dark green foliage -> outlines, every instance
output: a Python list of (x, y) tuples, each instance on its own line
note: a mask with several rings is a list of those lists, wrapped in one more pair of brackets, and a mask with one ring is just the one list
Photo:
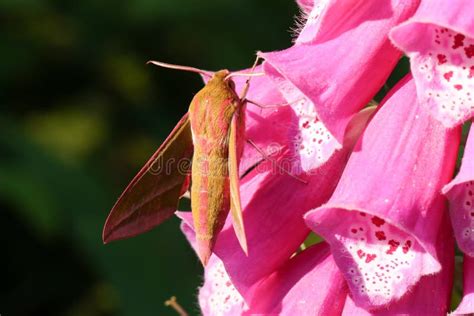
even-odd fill
[(200, 76), (145, 65), (146, 60), (155, 59), (213, 70), (224, 68), (233, 69), (248, 67), (253, 63), (255, 51), (280, 49), (290, 46), (290, 28), (298, 8), (292, 1), (152, 0), (117, 1), (107, 0), (64, 1), (2, 0), (0, 4), (0, 161), (0, 234), (2, 242), (2, 276), (0, 286), (0, 314), (5, 315), (175, 315), (162, 303), (174, 294), (191, 314), (197, 314), (196, 289), (200, 282), (201, 265), (178, 229), (179, 221), (174, 218), (146, 235), (104, 246), (101, 241), (101, 230), (105, 219), (120, 193), (185, 112), (194, 93), (202, 87)]

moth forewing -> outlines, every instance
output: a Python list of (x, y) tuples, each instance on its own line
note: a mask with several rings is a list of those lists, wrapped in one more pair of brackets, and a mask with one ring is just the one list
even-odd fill
[(232, 217), (232, 221), (235, 233), (242, 248), (245, 253), (248, 254), (247, 242), (242, 214), (241, 200), (240, 195), (239, 166), (240, 158), (242, 154), (244, 143), (243, 132), (245, 131), (244, 112), (244, 104), (239, 101), (239, 106), (233, 116), (230, 128), (229, 139), (229, 152), (228, 157), (230, 188), (230, 210)]
[(180, 196), (186, 191), (189, 184), (189, 167), (193, 151), (193, 145), (190, 126), (189, 115), (186, 113), (163, 143), (133, 179), (121, 195), (110, 212), (103, 229), (103, 243), (134, 236), (147, 231), (160, 224), (173, 215), (176, 210)]

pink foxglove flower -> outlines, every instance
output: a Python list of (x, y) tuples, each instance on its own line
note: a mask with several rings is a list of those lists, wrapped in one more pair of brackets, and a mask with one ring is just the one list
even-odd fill
[[(212, 254), (205, 268), (205, 274), (204, 276), (205, 282), (199, 290), (199, 303), (203, 315), (239, 315), (248, 310), (248, 306), (238, 291), (237, 291), (229, 277), (221, 260), (216, 255)], [(182, 231), (193, 248), (196, 252), (196, 238), (193, 226), (192, 214), (189, 212), (176, 212), (176, 215), (182, 220), (181, 227)]]
[(460, 304), (457, 308), (451, 315), (472, 315), (474, 312), (474, 258), (469, 256), (465, 255), (463, 265), (463, 296), (462, 300)]
[(335, 260), (347, 281), (356, 305), (369, 309), (379, 308), (400, 299), (418, 283), (421, 277), (440, 272), (442, 267), (435, 247), (446, 207), (446, 201), (440, 190), (451, 178), (454, 169), (461, 129), (448, 130), (440, 123), (420, 109), (417, 102), (415, 84), (410, 78), (404, 78), (387, 98), (364, 132), (354, 150), (335, 192), (327, 204), (305, 215), (308, 225), (330, 243)]
[[(252, 293), (247, 295), (247, 302), (239, 293), (232, 282), (223, 263), (216, 255), (212, 255), (208, 264), (205, 269), (205, 281), (199, 292), (199, 303), (204, 315), (301, 315), (341, 315), (347, 293), (347, 286), (345, 281), (330, 254), (329, 248), (326, 243), (320, 243), (309, 248), (296, 255), (285, 263), (282, 267), (265, 278), (253, 287)], [(195, 242), (195, 234), (192, 227), (192, 220), (190, 214), (186, 212), (177, 212), (178, 216), (183, 219), (181, 227), (189, 242), (194, 246)], [(322, 289), (320, 284), (326, 284)]]
[[(389, 42), (388, 33), (390, 29), (410, 17), (415, 11), (419, 0), (327, 0), (316, 2), (294, 46), (282, 51), (260, 54), (266, 61), (263, 69), (276, 83), (284, 96), (290, 102), (295, 103), (294, 108), (298, 112), (303, 104), (311, 120), (323, 128), (324, 133), (328, 134), (328, 138), (321, 147), (320, 152), (335, 150), (341, 147), (347, 124), (356, 113), (366, 105), (383, 85), (402, 54)], [(321, 164), (328, 155), (321, 155), (302, 146), (300, 150), (301, 154), (312, 158), (314, 165)], [(302, 99), (306, 102), (294, 102)]]
[(472, 1), (468, 0), (423, 0), (419, 8), (413, 18), (393, 30), (391, 36), (394, 43), (409, 55), (411, 62), (411, 69), (416, 82), (420, 103), (435, 117), (448, 127), (456, 126), (474, 116), (474, 51), (474, 25)]
[[(373, 109), (363, 110), (349, 125), (343, 148), (330, 156), (327, 162), (320, 167), (310, 169), (306, 172), (293, 174), (293, 166), (306, 163), (307, 158), (294, 149), (295, 143), (300, 146), (300, 134), (306, 130), (299, 122), (307, 119), (303, 114), (297, 113), (289, 106), (269, 109), (263, 109), (248, 104), (246, 115), (247, 128), (246, 137), (252, 140), (266, 152), (271, 152), (271, 146), (280, 150), (267, 161), (249, 144), (245, 149), (243, 158), (241, 162), (242, 170), (247, 170), (248, 161), (264, 160), (241, 179), (240, 188), (242, 200), (243, 216), (248, 244), (248, 256), (241, 250), (230, 221), (227, 222), (220, 233), (215, 245), (214, 252), (222, 261), (233, 283), (245, 298), (252, 286), (282, 266), (299, 247), (310, 231), (304, 221), (303, 216), (307, 211), (324, 203), (331, 195), (341, 174), (352, 148), (371, 114)], [(280, 95), (273, 82), (265, 76), (252, 79), (248, 98), (262, 104), (271, 105)], [(317, 134), (305, 145), (316, 147), (325, 134)], [(236, 80), (237, 91), (242, 83)], [(309, 120), (306, 125), (315, 128)], [(289, 171), (283, 172), (279, 167)]]
[(336, 265), (330, 252), (329, 246), (325, 243), (320, 243), (306, 249), (289, 260), (278, 270), (257, 285), (251, 296), (249, 314), (270, 315), (314, 315), (335, 316), (341, 314), (348, 291), (346, 281)]
[(459, 248), (466, 254), (470, 256), (474, 256), (474, 128), (471, 126), (471, 131), (466, 145), (460, 171), (454, 180), (442, 189), (450, 201), (450, 210), (452, 223)]
[(423, 276), (415, 286), (398, 301), (371, 312), (355, 305), (354, 301), (348, 296), (344, 307), (343, 316), (355, 316), (376, 315), (380, 316), (401, 315), (418, 315), (445, 316), (449, 310), (451, 295), (453, 271), (454, 267), (454, 242), (451, 229), (446, 214), (437, 241), (437, 254), (441, 264), (442, 268), (440, 272), (432, 275)]

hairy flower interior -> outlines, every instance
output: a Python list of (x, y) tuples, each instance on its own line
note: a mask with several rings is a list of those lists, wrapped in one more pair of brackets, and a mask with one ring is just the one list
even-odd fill
[(369, 305), (383, 305), (390, 302), (394, 298), (401, 298), (418, 280), (421, 275), (428, 272), (423, 270), (426, 256), (430, 257), (421, 246), (411, 235), (388, 223), (381, 218), (361, 212), (336, 210), (337, 217), (342, 219), (332, 242), (332, 248), (337, 262), (345, 276), (354, 298)]
[(453, 205), (451, 209), (452, 214), (453, 225), (455, 229), (457, 240), (462, 251), (471, 256), (474, 256), (474, 180), (457, 185), (453, 190), (454, 194)]
[(206, 272), (206, 282), (205, 287), (209, 286), (210, 288), (201, 290), (209, 291), (208, 293), (200, 296), (200, 299), (206, 300), (206, 302), (200, 302), (200, 306), (207, 306), (211, 315), (228, 315), (233, 311), (241, 311), (246, 309), (246, 304), (243, 298), (233, 285), (228, 275), (222, 262), (215, 258), (216, 262), (212, 265), (209, 268)]
[(323, 164), (331, 157), (337, 146), (337, 142), (335, 139), (319, 119), (312, 103), (304, 99), (293, 105), (293, 108), (298, 118), (298, 128), (296, 134), (293, 138), (294, 153), (296, 157), (301, 157), (301, 169), (306, 172)]
[(426, 27), (425, 36), (430, 40), (428, 47), (420, 47), (418, 52), (412, 57), (413, 69), (418, 85), (421, 89), (420, 97), (427, 101), (432, 101), (427, 103), (434, 115), (448, 126), (452, 126), (468, 119), (474, 112), (474, 103), (472, 94), (474, 93), (474, 39), (469, 38), (462, 34), (458, 33), (446, 28), (442, 28), (434, 25), (430, 25)]
[(469, 218), (469, 225), (462, 229), (464, 238), (468, 238), (472, 241), (474, 241), (474, 185), (474, 181), (471, 181), (464, 184), (463, 196), (464, 198), (462, 202), (464, 212), (467, 218)]
[(303, 27), (299, 27), (296, 31), (297, 38), (295, 43), (303, 43), (312, 41), (315, 37), (320, 27), (321, 22), (321, 18), (329, 3), (329, 0), (321, 0), (314, 4), (312, 11), (306, 16), (306, 20), (299, 23)]

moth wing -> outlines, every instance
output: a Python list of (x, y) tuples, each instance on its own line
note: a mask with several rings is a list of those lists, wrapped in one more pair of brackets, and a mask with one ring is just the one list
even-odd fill
[(239, 178), (239, 161), (241, 150), (241, 145), (238, 138), (239, 128), (243, 113), (236, 111), (231, 122), (229, 138), (229, 155), (228, 153), (229, 163), (230, 197), (231, 205), (230, 209), (233, 221), (233, 225), (235, 233), (244, 252), (248, 255), (248, 250), (241, 205)]
[(104, 243), (120, 239), (131, 237), (150, 230), (172, 216), (176, 210), (180, 197), (185, 193), (189, 186), (190, 178), (190, 168), (193, 151), (192, 136), (188, 114), (186, 113), (163, 143), (125, 189), (113, 207), (105, 223), (102, 236)]

